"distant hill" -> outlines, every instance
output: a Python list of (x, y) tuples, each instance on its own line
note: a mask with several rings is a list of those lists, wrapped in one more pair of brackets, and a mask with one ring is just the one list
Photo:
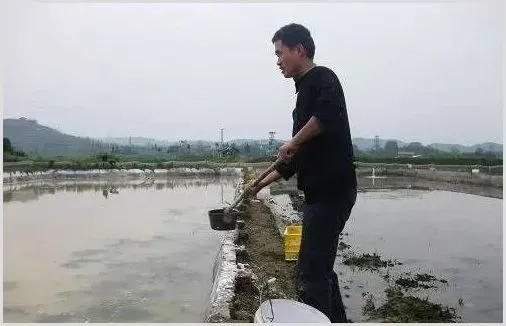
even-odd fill
[(9, 138), (14, 148), (22, 150), (28, 154), (32, 154), (36, 153), (42, 156), (71, 155), (88, 154), (92, 152), (92, 142), (90, 139), (64, 134), (52, 128), (38, 124), (36, 120), (32, 120), (24, 118), (18, 119), (3, 119), (3, 137)]
[[(125, 145), (142, 146), (150, 147), (154, 145), (167, 147), (168, 146), (180, 144), (179, 142), (140, 137), (121, 137), (94, 139), (74, 136), (66, 134), (52, 128), (38, 124), (37, 121), (24, 118), (17, 119), (3, 119), (4, 137), (9, 138), (14, 148), (25, 151), (28, 155), (36, 153), (42, 156), (71, 155), (89, 155), (100, 151), (100, 145), (107, 149), (107, 144)], [(503, 153), (503, 145), (490, 142), (470, 146), (466, 146), (455, 144), (447, 144), (435, 143), (427, 146), (445, 152), (451, 152), (456, 149), (461, 153), (474, 153), (479, 147), (485, 152)], [(234, 143), (239, 147), (244, 146), (247, 142), (250, 146), (269, 145), (269, 139), (236, 139), (226, 141), (230, 144)], [(354, 138), (353, 143), (358, 146), (359, 151), (367, 151), (374, 148), (376, 140), (364, 138)], [(213, 147), (217, 141), (201, 140), (187, 140), (187, 142), (192, 148), (196, 147), (209, 148)], [(388, 139), (379, 139), (379, 144), (382, 149), (388, 140)], [(407, 146), (409, 143), (401, 141), (397, 141), (399, 147)], [(282, 140), (275, 140), (275, 143), (282, 143)]]

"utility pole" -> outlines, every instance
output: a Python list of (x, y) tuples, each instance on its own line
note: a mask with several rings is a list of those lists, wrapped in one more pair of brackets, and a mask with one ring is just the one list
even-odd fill
[(274, 152), (273, 147), (274, 141), (274, 137), (276, 133), (275, 131), (269, 131), (269, 137), (268, 150), (267, 148), (268, 155), (270, 155)]
[(272, 145), (274, 141), (274, 137), (276, 133), (275, 131), (269, 131), (269, 144)]
[(375, 148), (376, 152), (378, 152), (380, 148), (379, 140), (379, 136), (375, 136)]
[(220, 128), (220, 136), (221, 140), (220, 147), (218, 150), (218, 155), (219, 153), (218, 157), (222, 157), (223, 149), (224, 149), (224, 145), (223, 134), (224, 128)]

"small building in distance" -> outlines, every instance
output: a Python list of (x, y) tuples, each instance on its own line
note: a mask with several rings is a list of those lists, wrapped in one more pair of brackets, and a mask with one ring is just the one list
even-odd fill
[(421, 155), (419, 155), (414, 152), (398, 152), (396, 158), (414, 158), (421, 157)]

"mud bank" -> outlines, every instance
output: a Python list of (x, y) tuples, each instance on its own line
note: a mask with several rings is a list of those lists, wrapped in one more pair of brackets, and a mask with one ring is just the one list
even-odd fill
[[(269, 298), (283, 298), (296, 299), (295, 280), (295, 261), (285, 261), (281, 233), (281, 225), (290, 221), (280, 221), (266, 203), (273, 207), (277, 202), (268, 202), (268, 190), (262, 192), (261, 199), (245, 200), (240, 207), (242, 211), (241, 217), (243, 221), (236, 230), (227, 232), (224, 239), (223, 245), (216, 259), (213, 288), (208, 309), (204, 318), (204, 322), (253, 322), (254, 314), (262, 302)], [(252, 179), (252, 170), (245, 171), (244, 178), (245, 183)], [(275, 279), (274, 283), (267, 285), (267, 281)]]
[[(254, 314), (262, 302), (270, 298), (281, 298), (296, 299), (295, 276), (295, 261), (285, 261), (282, 240), (276, 226), (274, 218), (270, 210), (260, 201), (250, 201), (246, 208), (245, 225), (239, 232), (236, 244), (241, 248), (237, 252), (237, 264), (242, 264), (242, 268), (236, 279), (235, 295), (231, 312), (233, 319), (252, 323)], [(271, 279), (275, 279), (274, 283), (268, 286), (267, 281)]]
[(60, 181), (63, 180), (87, 180), (91, 179), (98, 180), (104, 179), (108, 180), (129, 179), (149, 179), (170, 177), (211, 176), (240, 176), (242, 172), (240, 168), (203, 168), (199, 169), (195, 168), (150, 169), (107, 169), (85, 170), (53, 170), (29, 172), (14, 171), (12, 172), (4, 172), (3, 177), (4, 184), (13, 184), (23, 182), (46, 180)]
[(399, 176), (447, 183), (471, 185), (478, 186), (488, 186), (497, 187), (502, 189), (503, 185), (503, 175), (495, 175), (486, 173), (487, 169), (476, 169), (474, 173), (472, 172), (473, 168), (467, 168), (460, 170), (445, 170), (444, 167), (432, 167), (423, 169), (414, 167), (409, 165), (401, 168), (396, 166), (382, 166), (373, 168), (365, 167), (359, 167), (357, 170), (357, 176)]

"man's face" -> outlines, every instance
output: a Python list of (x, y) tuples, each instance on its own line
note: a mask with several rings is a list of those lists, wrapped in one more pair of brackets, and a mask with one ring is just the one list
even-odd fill
[(303, 54), (300, 44), (292, 49), (283, 44), (281, 40), (279, 40), (274, 43), (276, 56), (278, 57), (277, 64), (285, 78), (291, 78), (297, 74), (300, 70)]

